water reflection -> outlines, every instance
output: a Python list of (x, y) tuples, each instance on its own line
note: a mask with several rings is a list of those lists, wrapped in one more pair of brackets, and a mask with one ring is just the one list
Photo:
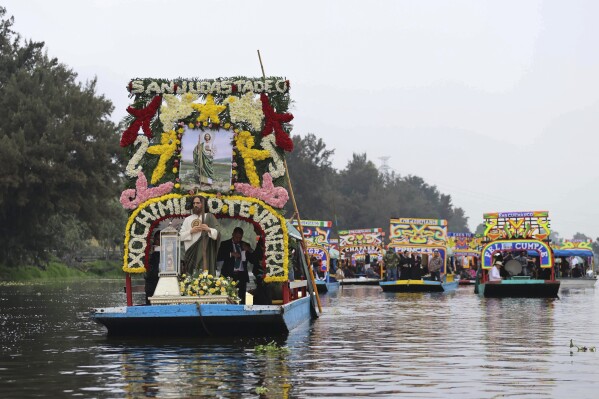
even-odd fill
[[(471, 287), (461, 287), (456, 293), (385, 293), (377, 286), (342, 286), (338, 292), (321, 296), (324, 312), (316, 322), (305, 324), (287, 336), (241, 339), (108, 339), (103, 328), (89, 321), (87, 311), (90, 307), (122, 305), (125, 300), (121, 282), (107, 283), (86, 282), (22, 287), (3, 287), (0, 291), (0, 396), (5, 397), (40, 396), (70, 397), (224, 397), (228, 398), (381, 397), (447, 397), (471, 398), (508, 396), (523, 397), (593, 397), (599, 386), (599, 357), (597, 353), (569, 353), (569, 340), (588, 346), (599, 346), (599, 296), (595, 290), (562, 293), (560, 300), (481, 298), (473, 294)], [(291, 349), (289, 353), (261, 354), (253, 349), (272, 340)]]

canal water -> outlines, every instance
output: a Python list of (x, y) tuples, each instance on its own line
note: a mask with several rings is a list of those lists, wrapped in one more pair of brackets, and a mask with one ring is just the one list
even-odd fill
[[(377, 286), (345, 286), (336, 294), (320, 296), (324, 311), (318, 320), (305, 324), (285, 337), (256, 338), (164, 339), (107, 339), (104, 328), (89, 321), (88, 312), (91, 307), (119, 306), (125, 303), (122, 281), (96, 281), (0, 286), (0, 398), (38, 397), (115, 398), (149, 397), (184, 398), (449, 398), (595, 398), (599, 389), (599, 353), (570, 348), (570, 339), (577, 346), (599, 347), (599, 289), (561, 291), (559, 299), (485, 299), (474, 295), (472, 287), (462, 287), (450, 294), (403, 294), (385, 293)], [(257, 352), (255, 347), (272, 341), (289, 349), (267, 354)]]

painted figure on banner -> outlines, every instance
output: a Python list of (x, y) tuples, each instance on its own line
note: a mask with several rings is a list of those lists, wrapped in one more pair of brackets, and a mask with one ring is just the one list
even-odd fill
[(211, 133), (206, 133), (198, 136), (198, 142), (193, 151), (193, 163), (198, 175), (200, 184), (208, 185), (212, 185), (215, 176), (214, 165), (214, 158), (216, 151)]
[(197, 195), (192, 197), (192, 214), (184, 219), (183, 223), (180, 230), (180, 238), (184, 245), (185, 249), (184, 259), (185, 269), (184, 271), (190, 275), (197, 271), (203, 270), (207, 270), (210, 274), (215, 275), (216, 257), (220, 239), (219, 224), (215, 216), (207, 212), (205, 204), (206, 202), (204, 197)]

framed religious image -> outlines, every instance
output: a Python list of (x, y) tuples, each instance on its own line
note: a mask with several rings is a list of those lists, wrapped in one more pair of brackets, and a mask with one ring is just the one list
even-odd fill
[(192, 190), (229, 192), (231, 185), (233, 153), (232, 143), (233, 137), (233, 132), (225, 129), (209, 130), (190, 129), (186, 127), (181, 140), (182, 154), (179, 177), (182, 191)]

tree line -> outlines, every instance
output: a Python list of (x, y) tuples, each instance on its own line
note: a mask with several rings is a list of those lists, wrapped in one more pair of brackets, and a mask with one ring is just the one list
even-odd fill
[[(385, 231), (389, 230), (390, 219), (402, 217), (444, 219), (448, 220), (448, 230), (454, 232), (468, 232), (467, 219), (462, 208), (454, 206), (450, 195), (443, 194), (434, 186), (427, 184), (420, 176), (400, 176), (394, 172), (381, 173), (366, 154), (354, 154), (343, 170), (337, 170), (332, 167), (332, 157), (335, 151), (327, 148), (325, 142), (312, 133), (302, 137), (294, 136), (294, 151), (287, 155), (287, 160), (291, 181), (301, 219), (330, 220), (337, 230), (364, 228), (381, 228)], [(287, 214), (293, 215), (293, 206), (288, 204)]]

